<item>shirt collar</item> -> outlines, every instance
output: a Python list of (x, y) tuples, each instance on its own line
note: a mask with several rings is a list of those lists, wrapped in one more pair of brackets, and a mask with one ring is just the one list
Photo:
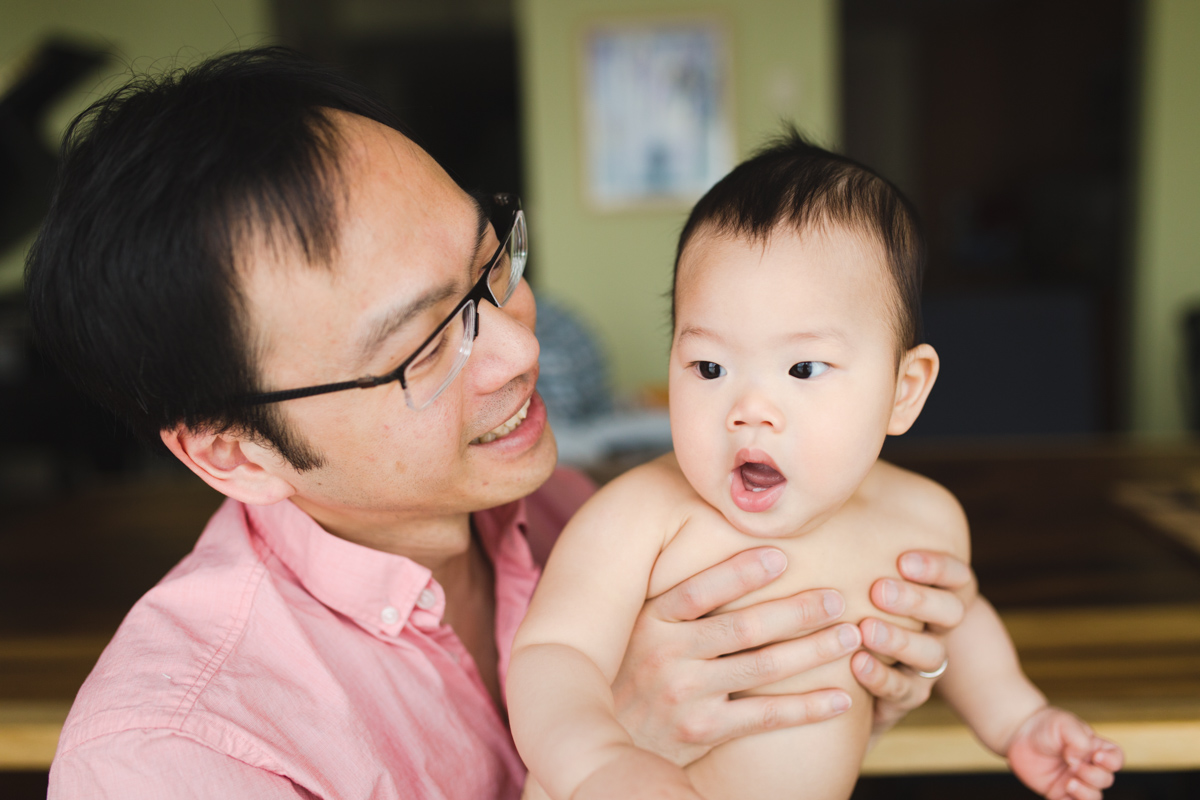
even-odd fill
[[(445, 609), (445, 595), (429, 569), (404, 556), (380, 551), (347, 541), (325, 531), (309, 515), (287, 500), (268, 506), (244, 506), (247, 522), (254, 535), (295, 575), (298, 582), (321, 603), (350, 618), (365, 629), (394, 637), (410, 622), (420, 627), (437, 627)], [(475, 528), (495, 568), (498, 585), (508, 577), (531, 577), (535, 582), (537, 573), (525, 536), (526, 524), (525, 500), (521, 499), (505, 505), (472, 514)]]

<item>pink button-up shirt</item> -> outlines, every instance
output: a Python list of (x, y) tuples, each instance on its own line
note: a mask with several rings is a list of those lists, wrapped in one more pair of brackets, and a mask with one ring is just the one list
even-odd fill
[[(49, 798), (412, 798), (516, 798), (526, 775), (507, 728), (464, 645), (442, 620), (445, 595), (428, 570), (409, 559), (356, 545), (329, 534), (289, 501), (259, 508), (227, 500), (212, 518), (193, 551), (134, 606), (80, 691), (63, 730), (51, 772)], [(541, 555), (591, 489), (584, 477), (561, 470), (531, 498), (473, 515), (475, 527), (496, 571), (496, 637), (502, 686), (515, 632), (540, 574), (529, 544)]]

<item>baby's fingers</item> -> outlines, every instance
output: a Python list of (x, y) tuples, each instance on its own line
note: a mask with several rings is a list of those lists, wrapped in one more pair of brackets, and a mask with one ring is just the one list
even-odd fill
[(1090, 762), (1099, 740), (1088, 725), (1081, 720), (1066, 712), (1058, 711), (1061, 721), (1058, 726), (1063, 743), (1062, 757), (1074, 770), (1078, 765)]
[[(1075, 800), (1099, 800), (1102, 796), (1102, 791), (1112, 786), (1114, 782), (1114, 774), (1123, 764), (1123, 753), (1117, 745), (1090, 734), (1092, 752), (1090, 758), (1073, 766), (1073, 773), (1067, 782), (1065, 788), (1067, 796)], [(1068, 750), (1075, 743), (1069, 741)]]
[(1089, 786), (1095, 789), (1104, 789), (1109, 788), (1114, 780), (1112, 773), (1101, 766), (1097, 766), (1092, 764), (1085, 764), (1075, 771), (1075, 777)]
[(1114, 783), (1114, 777), (1112, 773), (1104, 768), (1089, 764), (1083, 764), (1076, 771), (1074, 778), (1096, 789), (1101, 790), (1109, 788)]
[(1066, 788), (1067, 796), (1073, 800), (1101, 800), (1102, 796), (1101, 790), (1089, 785), (1077, 777), (1073, 777), (1067, 781)]
[(1097, 739), (1098, 743), (1097, 750), (1092, 754), (1091, 762), (1096, 765), (1110, 772), (1116, 772), (1123, 767), (1124, 757), (1122, 749), (1114, 743), (1101, 739)]

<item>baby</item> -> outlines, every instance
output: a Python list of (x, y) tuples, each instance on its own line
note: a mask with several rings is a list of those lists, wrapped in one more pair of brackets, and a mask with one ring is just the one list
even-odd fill
[[(898, 554), (918, 548), (969, 558), (968, 525), (955, 498), (934, 482), (878, 460), (884, 437), (905, 433), (919, 415), (938, 373), (938, 355), (919, 339), (919, 294), (924, 251), (911, 207), (894, 187), (862, 166), (808, 144), (793, 133), (736, 168), (697, 203), (680, 237), (673, 292), (673, 338), (669, 368), (670, 411), (675, 451), (610, 483), (578, 512), (559, 539), (514, 645), (506, 689), (514, 738), (531, 772), (529, 797), (543, 790), (556, 800), (579, 796), (843, 800), (850, 795), (870, 740), (872, 698), (853, 678), (846, 657), (757, 691), (764, 694), (798, 693), (835, 686), (851, 696), (851, 709), (832, 720), (729, 740), (688, 765), (675, 765), (638, 749), (614, 717), (610, 688), (643, 601), (739, 551), (768, 543), (785, 552), (789, 566), (781, 578), (736, 604), (742, 606), (816, 587), (835, 588), (844, 596), (846, 623), (878, 615), (867, 595), (875, 578), (896, 573)], [(1122, 762), (1121, 751), (1068, 712), (1050, 706), (1021, 671), (1009, 638), (988, 602), (973, 599), (961, 624), (946, 636), (947, 664), (939, 690), (986, 746), (1006, 757), (1022, 782), (1051, 799), (1096, 800)], [(912, 619), (888, 618), (897, 625), (917, 629)], [(936, 673), (939, 664), (910, 665)]]

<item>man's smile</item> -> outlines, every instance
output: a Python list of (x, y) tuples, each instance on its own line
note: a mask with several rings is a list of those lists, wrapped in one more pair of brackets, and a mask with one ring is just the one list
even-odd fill
[(471, 444), (485, 444), (506, 436), (518, 427), (527, 416), (532, 400), (532, 396), (524, 402), (524, 403), (516, 413), (502, 424), (472, 441)]

